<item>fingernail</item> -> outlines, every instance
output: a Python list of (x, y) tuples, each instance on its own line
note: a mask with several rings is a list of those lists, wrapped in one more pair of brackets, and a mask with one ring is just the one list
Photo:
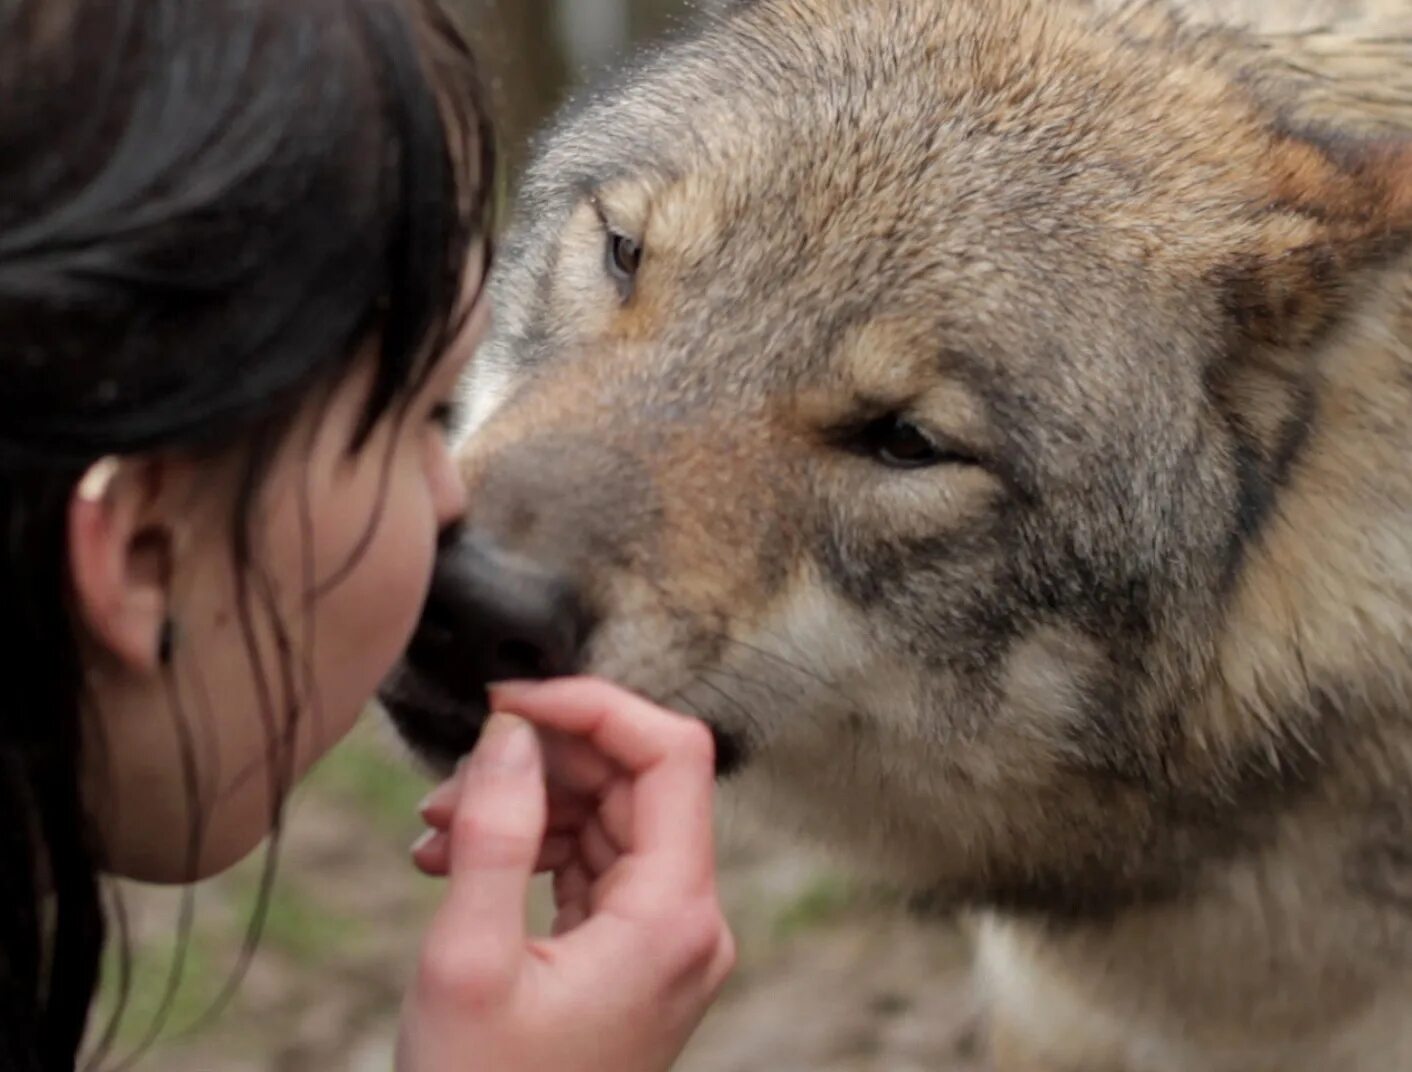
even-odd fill
[(459, 788), (459, 783), (454, 777), (440, 784), (425, 796), (418, 806), (418, 814), (425, 819), (434, 809), (454, 804)]
[(521, 719), (506, 714), (494, 714), (485, 726), (480, 743), (473, 756), (478, 763), (510, 769), (525, 769), (534, 763), (536, 741), (532, 728)]

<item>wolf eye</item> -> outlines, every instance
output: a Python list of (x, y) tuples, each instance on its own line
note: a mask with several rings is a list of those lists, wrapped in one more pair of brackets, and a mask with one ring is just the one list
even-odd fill
[(941, 444), (916, 424), (898, 416), (889, 416), (871, 422), (863, 429), (860, 446), (879, 463), (895, 469), (918, 469), (950, 462), (971, 463), (973, 459)]
[(608, 265), (609, 273), (620, 288), (630, 288), (641, 264), (643, 253), (641, 245), (635, 240), (627, 236), (609, 231), (608, 239)]

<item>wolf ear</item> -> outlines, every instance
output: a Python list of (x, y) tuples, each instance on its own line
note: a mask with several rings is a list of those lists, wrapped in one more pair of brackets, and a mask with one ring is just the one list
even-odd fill
[(1318, 133), (1280, 131), (1263, 162), (1271, 192), (1259, 218), (1254, 243), (1218, 267), (1216, 276), (1235, 330), (1244, 343), (1294, 348), (1310, 345), (1345, 312), (1358, 295), (1358, 276), (1412, 248), (1412, 141), (1368, 140)]

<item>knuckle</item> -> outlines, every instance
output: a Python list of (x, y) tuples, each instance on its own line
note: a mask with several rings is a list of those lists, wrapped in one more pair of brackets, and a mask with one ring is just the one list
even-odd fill
[(733, 972), (738, 962), (738, 947), (733, 933), (728, 926), (723, 931), (711, 967), (710, 976), (707, 981), (708, 986), (712, 992), (719, 991)]
[(596, 676), (580, 674), (565, 677), (558, 680), (558, 685), (567, 692), (571, 690), (584, 693), (600, 699), (616, 695), (619, 689), (604, 678)]
[(534, 832), (510, 821), (499, 820), (483, 811), (477, 810), (457, 816), (454, 827), (455, 851), (461, 862), (474, 867), (488, 867), (493, 868), (517, 866), (538, 856), (539, 839)]
[(720, 941), (717, 951), (717, 963), (721, 971), (722, 979), (731, 973), (738, 964), (738, 945), (734, 934), (729, 925), (724, 925), (720, 937)]
[(713, 769), (715, 761), (715, 740), (709, 728), (703, 721), (682, 717), (678, 728), (676, 750), (683, 759), (695, 766), (702, 766)]
[(710, 901), (695, 904), (677, 914), (670, 923), (675, 957), (679, 970), (687, 974), (698, 974), (710, 968), (719, 953), (723, 936), (729, 935), (729, 929), (718, 906)]
[(429, 944), (421, 956), (416, 977), (417, 991), (423, 999), (470, 1013), (491, 1009), (503, 1003), (511, 988), (513, 974), (509, 967), (497, 963), (466, 943), (441, 941)]

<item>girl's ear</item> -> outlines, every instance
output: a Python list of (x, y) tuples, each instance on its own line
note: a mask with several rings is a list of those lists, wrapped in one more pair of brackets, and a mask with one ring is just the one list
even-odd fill
[(163, 515), (162, 462), (142, 458), (120, 459), (110, 457), (97, 461), (75, 488), (68, 510), (68, 558), (77, 618), (97, 646), (131, 672), (155, 674), (163, 661), (170, 606), (170, 588), (179, 519)]

